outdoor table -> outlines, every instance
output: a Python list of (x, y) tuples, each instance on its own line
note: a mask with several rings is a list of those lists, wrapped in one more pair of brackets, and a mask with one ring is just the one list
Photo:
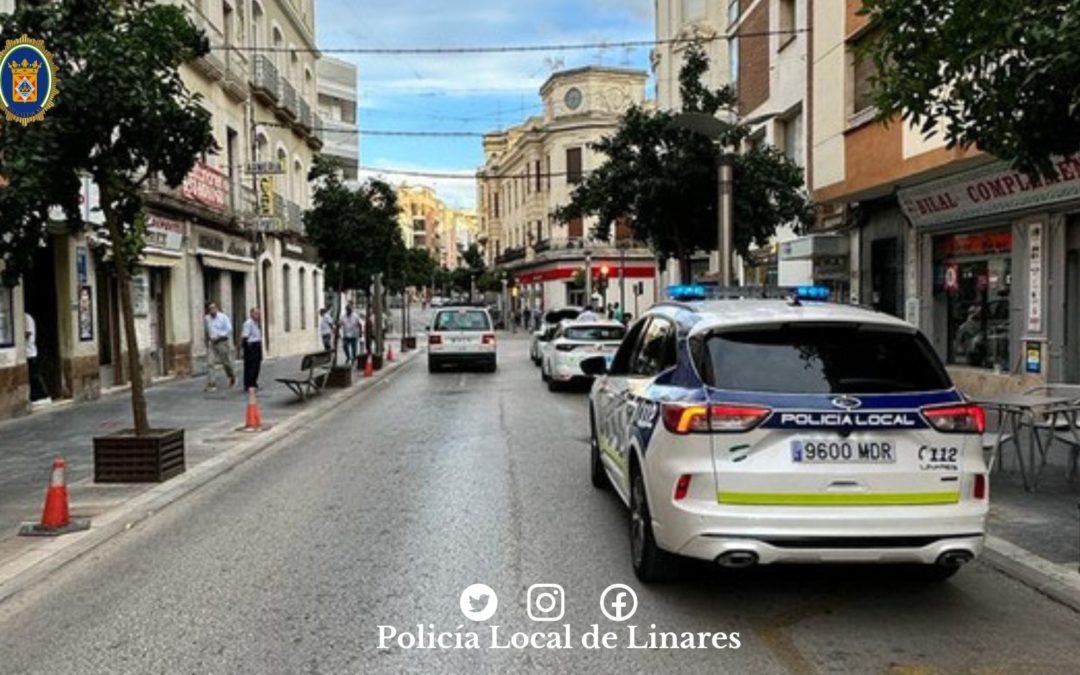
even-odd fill
[[(1055, 422), (1061, 417), (1068, 421), (1068, 429), (1079, 447), (1080, 438), (1077, 428), (1077, 420), (1080, 413), (1080, 403), (1073, 397), (1036, 394), (1003, 394), (977, 398), (975, 402), (987, 409), (999, 412), (999, 425), (988, 469), (992, 471), (1005, 442), (1013, 442), (1023, 484), (1025, 490), (1031, 492), (1036, 490), (1040, 473), (1047, 462), (1048, 453), (1056, 434)], [(1027, 467), (1020, 444), (1021, 431), (1026, 425), (1031, 442)], [(1049, 428), (1049, 436), (1045, 444), (1040, 433), (1042, 427)], [(1005, 440), (1005, 429), (1011, 429), (1011, 439)], [(1044, 415), (1049, 421), (1045, 424), (1040, 424), (1039, 417)], [(1030, 480), (1028, 473), (1029, 467), (1031, 471)], [(1036, 468), (1036, 456), (1039, 463)]]

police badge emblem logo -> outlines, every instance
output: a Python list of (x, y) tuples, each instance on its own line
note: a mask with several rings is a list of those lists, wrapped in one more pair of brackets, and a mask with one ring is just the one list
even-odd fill
[(17, 39), (7, 41), (0, 56), (0, 103), (7, 120), (25, 125), (43, 119), (46, 111), (53, 107), (57, 91), (56, 70), (51, 53), (46, 50), (43, 42), (24, 35)]

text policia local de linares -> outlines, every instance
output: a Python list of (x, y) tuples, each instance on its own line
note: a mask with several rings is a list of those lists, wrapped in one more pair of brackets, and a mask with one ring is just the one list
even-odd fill
[(575, 637), (568, 623), (547, 631), (525, 632), (512, 632), (497, 625), (490, 625), (478, 631), (462, 630), (464, 626), (459, 624), (453, 631), (437, 631), (433, 624), (418, 624), (413, 628), (399, 631), (396, 626), (378, 625), (378, 649), (388, 650), (396, 648), (404, 650), (468, 650), (491, 649), (521, 650), (530, 649), (590, 650), (611, 649), (668, 649), (672, 650), (739, 649), (741, 645), (739, 632), (677, 632), (657, 630), (655, 623), (646, 628), (633, 625), (623, 626), (616, 630), (601, 631), (598, 624), (593, 624), (585, 631)]

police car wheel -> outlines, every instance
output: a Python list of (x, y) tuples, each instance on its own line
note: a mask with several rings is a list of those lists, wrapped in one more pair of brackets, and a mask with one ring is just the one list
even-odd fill
[(550, 379), (544, 366), (542, 362), (540, 365), (541, 373), (541, 378), (542, 382), (549, 382)]
[(600, 454), (600, 449), (595, 422), (594, 413), (590, 409), (590, 477), (592, 485), (596, 488), (602, 490), (606, 490), (610, 488), (610, 484)]
[(552, 392), (556, 392), (561, 390), (562, 386), (561, 384), (549, 376), (547, 379), (548, 390)]
[(631, 479), (630, 512), (631, 555), (634, 571), (639, 580), (645, 583), (663, 582), (673, 575), (676, 560), (674, 556), (658, 547), (653, 536), (651, 521), (643, 479), (636, 467), (632, 467)]

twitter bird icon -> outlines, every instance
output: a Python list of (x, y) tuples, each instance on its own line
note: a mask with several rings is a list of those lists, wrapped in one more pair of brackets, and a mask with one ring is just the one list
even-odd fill
[(498, 599), (496, 594), (488, 585), (477, 583), (466, 587), (462, 592), (459, 599), (459, 606), (464, 616), (468, 619), (475, 622), (483, 622), (489, 620), (496, 612), (498, 605)]

